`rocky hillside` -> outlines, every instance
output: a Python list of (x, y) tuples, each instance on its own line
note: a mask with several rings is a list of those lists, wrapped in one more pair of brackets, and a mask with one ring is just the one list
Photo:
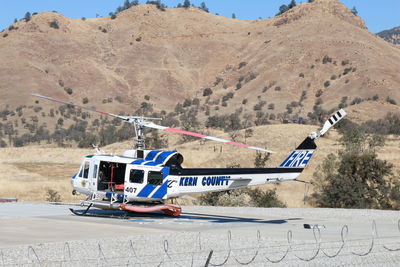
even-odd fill
[[(52, 134), (56, 129), (61, 137), (78, 131), (97, 132), (106, 124), (104, 119), (54, 104), (31, 98), (28, 93), (33, 92), (83, 104), (114, 112), (154, 115), (166, 117), (166, 124), (182, 127), (203, 129), (205, 122), (212, 120), (207, 126), (218, 127), (228, 121), (222, 115), (230, 116), (232, 124), (222, 126), (227, 130), (300, 118), (315, 122), (328, 110), (351, 105), (350, 119), (365, 120), (384, 115), (389, 111), (398, 112), (400, 100), (400, 50), (367, 30), (361, 18), (354, 15), (337, 0), (317, 0), (311, 3), (303, 3), (274, 18), (254, 21), (246, 21), (213, 15), (196, 8), (169, 8), (164, 11), (153, 5), (138, 5), (119, 13), (115, 16), (82, 20), (68, 18), (60, 14), (48, 12), (35, 15), (30, 21), (21, 20), (0, 34), (0, 117), (2, 121), (0, 136), (11, 144), (14, 137), (24, 134)], [(73, 126), (68, 133), (61, 131)], [(89, 125), (80, 122), (89, 119)], [(370, 110), (377, 110), (372, 117)]]
[(399, 27), (395, 27), (389, 30), (385, 30), (378, 33), (376, 34), (380, 37), (391, 43), (395, 44), (396, 45), (400, 45), (400, 25)]

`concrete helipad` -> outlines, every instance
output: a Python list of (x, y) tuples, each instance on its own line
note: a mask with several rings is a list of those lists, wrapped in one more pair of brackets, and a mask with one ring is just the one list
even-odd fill
[[(234, 230), (239, 233), (259, 230), (267, 233), (270, 238), (279, 239), (285, 239), (287, 231), (291, 230), (296, 237), (308, 240), (314, 239), (310, 229), (305, 229), (303, 224), (318, 225), (325, 239), (338, 239), (341, 228), (345, 225), (349, 226), (350, 234), (356, 238), (366, 238), (371, 237), (372, 221), (375, 220), (380, 235), (385, 236), (400, 235), (397, 229), (398, 212), (394, 211), (315, 209), (248, 208), (244, 207), (201, 207), (191, 206), (183, 207), (183, 214), (179, 217), (171, 217), (160, 214), (132, 214), (127, 218), (120, 219), (109, 218), (82, 217), (73, 215), (68, 208), (83, 210), (81, 206), (58, 205), (43, 203), (2, 203), (0, 207), (0, 248), (10, 246), (48, 242), (58, 242), (72, 240), (83, 240), (149, 234), (164, 234), (174, 232), (223, 232), (229, 229)], [(111, 212), (93, 209), (91, 214), (107, 215)], [(117, 211), (114, 215), (120, 215)]]
[[(288, 232), (291, 231), (293, 244), (308, 243), (311, 251), (315, 249), (315, 238), (320, 239), (321, 243), (326, 242), (325, 247), (334, 251), (341, 247), (341, 231), (345, 232), (345, 239), (362, 241), (365, 243), (352, 243), (351, 249), (366, 251), (373, 238), (373, 246), (386, 244), (390, 247), (400, 247), (400, 233), (398, 227), (398, 211), (319, 209), (248, 208), (244, 207), (210, 207), (184, 206), (181, 217), (171, 217), (159, 214), (131, 214), (127, 217), (119, 218), (75, 216), (68, 209), (85, 210), (77, 205), (55, 205), (47, 203), (2, 203), (0, 207), (0, 256), (3, 251), (8, 251), (8, 255), (14, 255), (13, 249), (24, 251), (29, 246), (37, 246), (43, 249), (43, 256), (46, 252), (42, 246), (49, 246), (60, 251), (54, 255), (65, 253), (65, 243), (69, 242), (68, 248), (74, 243), (78, 252), (80, 247), (94, 247), (102, 253), (100, 242), (107, 244), (127, 244), (128, 240), (141, 244), (138, 249), (146, 252), (146, 245), (162, 245), (163, 240), (171, 240), (180, 249), (194, 250), (193, 245), (197, 241), (196, 250), (203, 251), (215, 247), (227, 249), (227, 233), (231, 248), (244, 246), (251, 249), (255, 247), (266, 246), (278, 242), (282, 254), (286, 249)], [(385, 251), (378, 255), (396, 262), (400, 259), (400, 253)], [(110, 211), (93, 210), (90, 214), (110, 215)], [(348, 251), (346, 260), (361, 259)], [(109, 250), (122, 251), (121, 245), (114, 245)], [(318, 229), (305, 229), (304, 224), (318, 227)], [(114, 217), (123, 214), (113, 212)], [(299, 263), (292, 260), (288, 265)], [(32, 252), (23, 252), (30, 257)], [(341, 261), (330, 262), (339, 265)], [(15, 263), (11, 258), (9, 263)], [(230, 265), (236, 265), (231, 260)], [(20, 265), (26, 262), (16, 262)], [(381, 263), (375, 259), (374, 263)], [(320, 262), (325, 263), (321, 257)], [(162, 248), (159, 253), (164, 253)], [(297, 259), (292, 254), (293, 260)]]

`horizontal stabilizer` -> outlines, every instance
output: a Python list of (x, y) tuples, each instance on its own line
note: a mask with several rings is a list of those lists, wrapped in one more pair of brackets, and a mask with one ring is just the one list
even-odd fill
[(230, 180), (237, 181), (250, 181), (253, 179), (249, 178), (235, 177), (231, 177)]

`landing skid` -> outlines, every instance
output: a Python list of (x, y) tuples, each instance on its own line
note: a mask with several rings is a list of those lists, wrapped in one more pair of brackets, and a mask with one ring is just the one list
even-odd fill
[(71, 208), (69, 210), (74, 214), (80, 216), (86, 215), (86, 214), (91, 207), (92, 207), (93, 203), (89, 204), (89, 205), (86, 210), (80, 213)]
[(77, 211), (71, 208), (70, 207), (70, 211), (75, 215), (80, 216), (96, 217), (117, 218), (128, 218), (128, 213), (131, 212), (143, 214), (149, 214), (156, 211), (160, 211), (167, 215), (175, 217), (180, 216), (181, 212), (181, 207), (177, 205), (171, 204), (165, 204), (150, 206), (143, 206), (124, 204), (120, 204), (112, 210), (119, 211), (117, 210), (124, 212), (119, 215), (112, 214), (108, 214), (96, 212), (97, 213), (88, 212), (91, 207), (96, 207), (102, 209), (102, 207), (100, 207), (94, 202), (88, 204), (88, 207), (83, 211)]

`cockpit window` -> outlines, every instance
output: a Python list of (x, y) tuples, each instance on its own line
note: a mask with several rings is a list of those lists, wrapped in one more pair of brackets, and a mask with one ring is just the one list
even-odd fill
[(144, 177), (144, 172), (143, 170), (131, 169), (130, 172), (130, 182), (133, 183), (143, 183)]
[(161, 185), (163, 180), (163, 174), (162, 172), (150, 171), (148, 173), (148, 184), (159, 185)]
[(84, 163), (83, 174), (83, 178), (88, 178), (90, 164), (91, 163), (87, 161)]

